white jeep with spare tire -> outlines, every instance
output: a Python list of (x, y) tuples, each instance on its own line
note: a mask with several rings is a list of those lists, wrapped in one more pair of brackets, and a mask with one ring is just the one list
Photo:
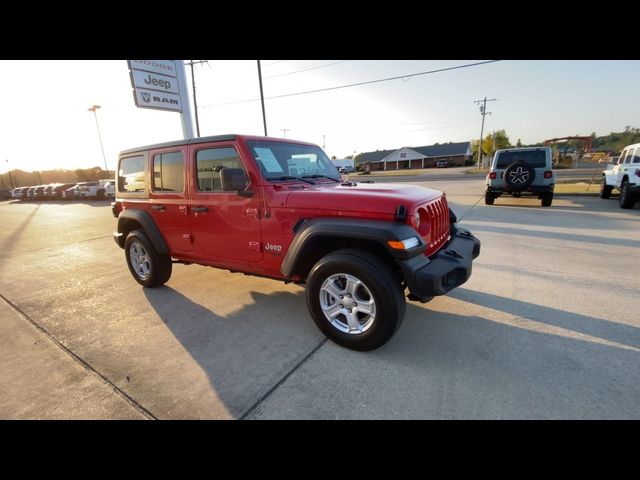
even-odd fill
[(555, 180), (555, 174), (552, 168), (552, 160), (551, 147), (528, 147), (526, 148), (515, 148), (501, 149), (496, 151), (493, 158), (490, 171), (486, 178), (485, 204), (493, 205), (496, 198), (504, 194), (508, 194), (516, 198), (526, 195), (533, 195), (539, 198), (543, 207), (549, 207), (552, 203)]

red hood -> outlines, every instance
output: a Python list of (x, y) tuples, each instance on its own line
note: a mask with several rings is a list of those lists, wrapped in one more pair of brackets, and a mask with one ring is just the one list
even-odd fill
[(397, 183), (382, 183), (376, 184), (358, 183), (354, 186), (344, 186), (340, 184), (332, 184), (324, 183), (313, 186), (308, 184), (308, 188), (292, 190), (287, 199), (286, 208), (306, 209), (311, 205), (319, 209), (394, 214), (398, 205), (403, 204), (410, 211), (412, 207), (440, 197), (443, 192), (424, 187)]

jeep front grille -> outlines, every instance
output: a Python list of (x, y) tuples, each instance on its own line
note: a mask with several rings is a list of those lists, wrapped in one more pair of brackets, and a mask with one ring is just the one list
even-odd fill
[(430, 226), (429, 230), (425, 236), (425, 240), (427, 247), (425, 254), (430, 256), (439, 250), (450, 238), (450, 229), (448, 204), (445, 196), (443, 195), (437, 199), (430, 202), (421, 207), (426, 211)]

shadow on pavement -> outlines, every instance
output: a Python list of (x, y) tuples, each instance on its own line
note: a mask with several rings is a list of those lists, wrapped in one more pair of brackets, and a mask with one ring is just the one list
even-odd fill
[[(286, 292), (280, 292), (269, 295), (250, 292), (254, 302), (229, 315), (222, 316), (197, 303), (170, 287), (165, 286), (160, 288), (143, 290), (150, 304), (160, 317), (166, 326), (205, 373), (219, 398), (234, 417), (239, 418), (320, 343), (324, 338), (317, 330), (308, 314), (303, 295)], [(206, 415), (193, 411), (193, 419)]]
[[(394, 338), (380, 349), (366, 353), (351, 351), (328, 342), (297, 370), (252, 414), (252, 418), (637, 418), (640, 412), (637, 400), (640, 390), (640, 328), (460, 288), (452, 296), (466, 302), (491, 308), (596, 338), (580, 338), (533, 330), (524, 318), (521, 326), (505, 324), (479, 314), (442, 313), (409, 303), (404, 323)], [(166, 326), (207, 376), (209, 383), (234, 418), (240, 418), (323, 340), (305, 309), (303, 293), (280, 292), (269, 295), (252, 292), (253, 303), (225, 316), (219, 315), (167, 286), (157, 289), (144, 289), (145, 295)], [(206, 415), (191, 409), (192, 419)], [(599, 344), (598, 338), (623, 345)]]
[(504, 312), (519, 317), (524, 317), (553, 326), (632, 347), (640, 350), (640, 328), (634, 326), (570, 312), (537, 304), (533, 304), (519, 300), (471, 290), (460, 288), (451, 293), (450, 296), (464, 301)]
[[(637, 399), (640, 394), (640, 355), (637, 351), (530, 329), (498, 322), (481, 314), (462, 314), (436, 311), (409, 303), (404, 323), (394, 338), (378, 350), (365, 353), (349, 351), (328, 342), (268, 398), (250, 417), (256, 419), (556, 419), (638, 418), (640, 411)], [(581, 321), (587, 323), (586, 331), (617, 339), (630, 332), (637, 338), (637, 330), (582, 316), (570, 316), (559, 321), (570, 326)], [(464, 295), (479, 302), (494, 300), (466, 291)], [(542, 309), (541, 322), (557, 312)], [(517, 310), (521, 305), (507, 303), (508, 310)]]
[(473, 231), (497, 233), (505, 235), (516, 235), (530, 237), (545, 238), (557, 240), (565, 240), (569, 241), (594, 243), (606, 245), (627, 247), (634, 248), (640, 247), (640, 241), (636, 240), (619, 238), (568, 233), (553, 231), (514, 228), (498, 226), (484, 225), (480, 223), (475, 223), (469, 228)]
[(11, 246), (15, 245), (28, 227), (34, 217), (38, 211), (40, 205), (37, 205), (35, 209), (30, 213), (28, 215), (16, 229), (16, 230), (3, 239), (0, 244), (0, 259), (4, 256), (2, 252), (6, 252), (10, 250)]

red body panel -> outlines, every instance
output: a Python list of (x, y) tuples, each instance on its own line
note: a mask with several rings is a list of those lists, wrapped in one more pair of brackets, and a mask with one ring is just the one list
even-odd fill
[[(448, 240), (449, 218), (447, 202), (442, 192), (418, 186), (388, 183), (375, 184), (359, 183), (345, 185), (322, 178), (314, 179), (315, 185), (297, 181), (275, 182), (263, 178), (245, 143), (247, 139), (284, 141), (280, 139), (237, 135), (235, 141), (221, 141), (150, 150), (146, 160), (147, 199), (119, 197), (115, 199), (122, 208), (142, 208), (151, 215), (169, 247), (172, 257), (191, 262), (281, 278), (280, 266), (294, 237), (293, 227), (299, 220), (320, 217), (338, 217), (394, 221), (397, 207), (404, 204), (407, 212), (407, 223), (414, 226), (414, 216), (420, 208), (424, 210), (419, 232), (427, 244), (427, 255), (432, 255)], [(249, 179), (248, 189), (253, 196), (241, 196), (234, 192), (198, 192), (195, 156), (197, 150), (212, 147), (233, 147), (238, 153)], [(152, 156), (159, 152), (173, 152), (181, 150), (185, 157), (185, 187), (183, 193), (153, 192), (151, 188)], [(207, 208), (206, 212), (194, 212), (194, 208), (198, 209)], [(152, 209), (154, 205), (162, 205), (164, 209)]]

